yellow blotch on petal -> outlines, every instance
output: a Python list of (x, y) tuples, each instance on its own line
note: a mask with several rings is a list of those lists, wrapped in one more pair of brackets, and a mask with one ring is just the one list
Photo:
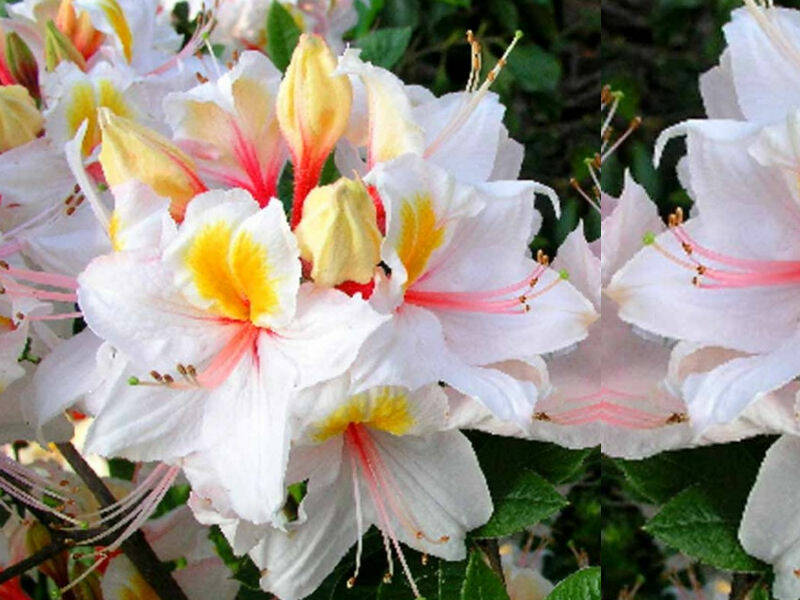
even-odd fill
[(117, 0), (99, 0), (98, 3), (120, 42), (127, 62), (131, 64), (133, 51), (133, 36), (124, 12)]
[(219, 315), (233, 319), (243, 321), (249, 319), (249, 309), (246, 298), (240, 293), (228, 262), (228, 250), (231, 244), (232, 228), (226, 221), (205, 224), (195, 236), (185, 255), (185, 262), (192, 275), (193, 282), (201, 298), (211, 301), (211, 310)]
[(335, 436), (343, 434), (350, 424), (358, 424), (399, 436), (406, 434), (414, 426), (415, 422), (409, 406), (406, 391), (402, 388), (387, 386), (372, 389), (366, 392), (351, 397), (324, 420), (316, 426), (316, 432), (313, 437), (316, 442), (323, 442)]
[(116, 114), (110, 108), (101, 108), (98, 112), (101, 131), (102, 147), (99, 157), (107, 183), (112, 186), (135, 180), (147, 184), (157, 195), (170, 199), (170, 213), (178, 222), (182, 221), (188, 202), (196, 195), (207, 190), (197, 174), (193, 160), (165, 137), (158, 133)]
[(280, 308), (277, 287), (278, 282), (274, 280), (265, 247), (256, 241), (248, 231), (234, 232), (230, 224), (224, 221), (205, 224), (194, 237), (184, 256), (185, 263), (191, 274), (194, 285), (200, 297), (210, 303), (210, 310), (220, 316), (239, 321), (249, 321), (262, 326), (266, 318)]
[(437, 225), (437, 218), (430, 195), (419, 194), (402, 202), (400, 210), (400, 233), (396, 250), (400, 259), (407, 271), (407, 280), (404, 285), (406, 290), (424, 273), (433, 252), (441, 246), (444, 240), (445, 228)]
[(281, 130), (291, 150), (296, 163), (303, 165), (315, 165), (323, 162), (344, 132), (348, 122), (352, 100), (352, 87), (346, 75), (332, 76), (337, 64), (335, 57), (321, 36), (302, 34), (293, 54), (277, 96), (277, 115)]
[(22, 145), (36, 138), (42, 130), (44, 123), (44, 118), (37, 108), (35, 102), (26, 88), (20, 85), (0, 86), (0, 153)]
[(317, 284), (332, 287), (349, 280), (365, 285), (372, 279), (376, 266), (380, 261), (380, 250), (382, 237), (378, 228), (374, 202), (361, 181), (340, 178), (336, 183), (313, 189), (306, 198), (301, 221), (295, 230), (302, 258), (312, 263), (311, 277)]
[(238, 293), (242, 297), (246, 298), (249, 311), (248, 319), (255, 324), (262, 324), (264, 319), (280, 308), (279, 299), (276, 290), (276, 282), (272, 277), (272, 270), (269, 264), (266, 248), (255, 240), (249, 232), (244, 231), (237, 233), (230, 248), (228, 259)]
[(123, 250), (123, 245), (120, 236), (121, 223), (119, 213), (115, 211), (112, 214), (109, 222), (108, 233), (112, 248), (116, 252)]
[(70, 136), (74, 136), (84, 121), (88, 121), (87, 129), (82, 146), (82, 152), (87, 157), (100, 142), (102, 138), (98, 114), (100, 108), (107, 109), (117, 116), (130, 118), (132, 113), (122, 94), (110, 80), (102, 79), (97, 82), (96, 88), (90, 81), (80, 81), (74, 84), (68, 93), (66, 112), (67, 125)]

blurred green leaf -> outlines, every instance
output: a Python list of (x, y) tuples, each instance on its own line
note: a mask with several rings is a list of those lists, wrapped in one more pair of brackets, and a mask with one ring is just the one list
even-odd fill
[(358, 20), (356, 25), (350, 33), (350, 36), (356, 38), (361, 37), (369, 31), (383, 7), (384, 0), (372, 0), (366, 3), (361, 0), (356, 0), (355, 5), (355, 9), (358, 16)]
[(514, 49), (508, 59), (508, 69), (522, 89), (529, 92), (552, 92), (557, 88), (561, 75), (561, 65), (559, 60), (552, 54), (533, 44), (523, 44)]
[(381, 14), (382, 24), (389, 27), (410, 27), (415, 30), (420, 24), (420, 4), (419, 0), (384, 0), (384, 9)]
[(411, 27), (395, 27), (375, 30), (358, 39), (355, 44), (362, 49), (361, 59), (390, 70), (403, 56), (411, 39)]
[(267, 54), (278, 69), (285, 71), (291, 59), (292, 54), (300, 36), (300, 31), (291, 14), (278, 2), (272, 2), (267, 17), (266, 29), (267, 35)]
[(600, 600), (600, 593), (601, 571), (599, 567), (590, 567), (579, 570), (560, 582), (552, 591), (548, 596), (546, 600)]
[(568, 504), (567, 500), (546, 480), (532, 471), (522, 471), (514, 480), (505, 482), (499, 487), (491, 489), (494, 507), (494, 511), (489, 521), (473, 533), (474, 536), (480, 538), (495, 538), (513, 534), (532, 526), (555, 513)]
[(740, 515), (733, 512), (698, 486), (694, 486), (680, 493), (663, 506), (660, 512), (647, 523), (644, 528), (658, 539), (688, 555), (714, 567), (742, 572), (756, 572), (764, 570), (765, 565), (745, 552), (738, 539), (738, 531)]
[(473, 551), (470, 556), (463, 586), (461, 590), (461, 600), (510, 600), (502, 581), (485, 562), (480, 551)]

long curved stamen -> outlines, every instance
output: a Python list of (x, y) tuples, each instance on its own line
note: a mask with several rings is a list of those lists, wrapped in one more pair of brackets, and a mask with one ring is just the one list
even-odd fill
[(759, 5), (755, 0), (744, 0), (745, 6), (763, 32), (780, 52), (787, 58), (796, 65), (800, 67), (800, 50), (792, 44), (780, 27), (769, 18), (768, 9), (773, 8), (772, 2), (768, 2), (763, 5)]
[[(195, 31), (190, 39), (180, 51), (158, 67), (152, 70), (148, 75), (160, 75), (168, 71), (175, 66), (181, 61), (195, 54), (205, 44), (208, 37), (216, 24), (211, 10), (206, 13), (201, 13), (198, 17), (198, 22)], [(215, 56), (212, 51), (211, 56)]]
[(182, 380), (176, 381), (172, 375), (151, 371), (150, 375), (154, 381), (142, 381), (137, 377), (131, 377), (128, 381), (130, 385), (163, 386), (179, 390), (186, 390), (194, 388), (214, 388), (225, 382), (244, 357), (250, 352), (257, 357), (256, 345), (262, 330), (251, 323), (245, 323), (239, 329), (207, 366), (204, 370), (198, 372), (194, 365), (177, 364), (176, 369)]
[(482, 85), (474, 92), (469, 100), (455, 115), (451, 120), (425, 150), (423, 154), (423, 158), (428, 158), (432, 155), (465, 124), (488, 92), (490, 87), (506, 64), (508, 57), (513, 49), (522, 37), (522, 33), (517, 31), (511, 43), (493, 68), (487, 75), (486, 79)]
[(360, 573), (362, 552), (363, 552), (363, 514), (361, 506), (361, 496), (358, 481), (357, 467), (355, 458), (351, 453), (350, 457), (351, 469), (351, 473), (356, 514), (357, 540), (357, 545), (355, 559), (355, 568), (352, 577), (348, 580), (347, 585), (350, 589), (354, 586)]
[(406, 560), (391, 522), (390, 516), (384, 501), (377, 471), (374, 454), (365, 442), (368, 435), (363, 426), (351, 423), (345, 432), (345, 440), (350, 452), (355, 454), (368, 485), (370, 495), (381, 522), (381, 529), (388, 536), (400, 562), (415, 598), (421, 597)]
[(531, 274), (521, 281), (498, 289), (460, 292), (435, 292), (410, 289), (405, 293), (405, 301), (412, 304), (438, 309), (468, 312), (477, 312), (489, 314), (522, 314), (530, 310), (529, 301), (537, 298), (550, 291), (563, 280), (569, 276), (565, 272), (561, 272), (558, 277), (539, 290), (532, 292), (546, 270), (547, 262), (543, 260)]

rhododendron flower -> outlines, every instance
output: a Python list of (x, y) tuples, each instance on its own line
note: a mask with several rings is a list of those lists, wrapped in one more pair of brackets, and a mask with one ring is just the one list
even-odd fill
[(793, 600), (800, 596), (800, 579), (797, 574), (800, 567), (800, 524), (794, 500), (800, 492), (800, 464), (797, 459), (800, 454), (800, 438), (795, 435), (787, 435), (780, 438), (767, 452), (747, 502), (739, 528), (739, 539), (748, 553), (772, 565), (775, 575), (772, 593), (777, 600)]
[(293, 390), (338, 375), (350, 365), (363, 341), (383, 320), (362, 300), (334, 290), (315, 289), (310, 284), (300, 285), (300, 266), (297, 245), (288, 228), (280, 203), (272, 202), (262, 209), (245, 190), (209, 192), (192, 199), (177, 235), (160, 258), (134, 253), (119, 253), (96, 259), (80, 277), (79, 301), (89, 327), (130, 359), (133, 367), (143, 369), (130, 387), (120, 384), (119, 396), (102, 408), (88, 440), (89, 449), (105, 455), (120, 454), (139, 459), (175, 459), (212, 446), (222, 484), (237, 491), (233, 503), (242, 516), (258, 523), (268, 519), (283, 503), (283, 470), (288, 450), (289, 405)]
[(484, 365), (512, 359), (524, 360), (568, 346), (585, 337), (588, 326), (597, 316), (590, 303), (566, 281), (567, 274), (556, 272), (531, 258), (528, 246), (540, 222), (532, 201), (534, 186), (527, 182), (504, 181), (473, 187), (456, 182), (448, 173), (411, 154), (375, 168), (364, 181), (375, 186), (387, 210), (387, 231), (381, 255), (391, 275), (378, 274), (376, 287), (370, 301), (376, 308), (393, 316), (368, 342), (361, 354), (375, 365), (364, 386), (403, 385), (414, 389), (440, 379), (487, 405), (500, 419), (529, 421), (536, 396), (535, 387)]
[(794, 152), (792, 142), (797, 134), (797, 119), (792, 116), (785, 125), (776, 125), (762, 131), (755, 125), (723, 121), (691, 121), (675, 127), (687, 134), (687, 166), (689, 183), (700, 215), (682, 223), (682, 214), (673, 215), (670, 231), (646, 240), (647, 246), (615, 276), (608, 291), (620, 305), (620, 318), (660, 335), (705, 345), (722, 346), (742, 353), (706, 374), (689, 376), (683, 386), (692, 420), (699, 429), (730, 421), (762, 393), (781, 388), (800, 373), (797, 348), (797, 265), (796, 231), (800, 218), (797, 213), (798, 190), (794, 176), (786, 169), (785, 152)]
[(305, 597), (315, 589), (356, 541), (356, 570), (347, 585), (357, 584), (361, 554), (361, 537), (372, 523), (382, 532), (389, 565), (388, 578), (394, 573), (392, 552), (396, 554), (416, 598), (420, 595), (399, 543), (452, 561), (465, 558), (464, 533), (486, 521), (491, 513), (491, 499), (471, 445), (460, 432), (446, 430), (447, 398), (437, 384), (411, 393), (407, 388), (384, 386), (357, 393), (348, 376), (306, 390), (298, 399), (304, 408), (288, 464), (287, 481), (308, 481), (306, 495), (299, 507), (301, 518), (285, 525), (286, 531), (232, 521), (214, 505), (214, 489), (198, 485), (191, 504), (200, 521), (220, 523), (228, 536), (250, 539), (250, 555), (261, 570), (261, 587), (288, 600)]

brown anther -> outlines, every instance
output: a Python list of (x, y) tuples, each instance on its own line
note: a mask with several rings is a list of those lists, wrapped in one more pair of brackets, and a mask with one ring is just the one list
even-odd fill
[(416, 539), (419, 540), (420, 540), (424, 538), (424, 536), (423, 532), (419, 531), (418, 530), (415, 534)]
[(66, 209), (65, 213), (67, 216), (71, 216), (75, 211), (76, 210), (75, 206), (70, 206)]
[(174, 380), (172, 376), (168, 374), (164, 374), (166, 375), (163, 375), (163, 382), (168, 385), (174, 383)]
[(23, 320), (25, 317), (24, 313), (20, 312), (17, 312), (15, 315), (16, 319), (19, 321)]
[(522, 304), (524, 304), (526, 303), (528, 299), (527, 297), (528, 296), (522, 295), (518, 297), (518, 301)]
[(162, 375), (158, 372), (154, 370), (150, 372), (150, 376), (155, 380), (161, 382), (163, 379)]
[(533, 415), (533, 420), (535, 420), (547, 422), (551, 421), (551, 419), (549, 415), (545, 412), (535, 412)]
[(466, 34), (468, 43), (472, 44), (475, 40), (473, 31), (471, 30), (467, 30)]
[(607, 84), (602, 87), (601, 92), (601, 104), (605, 105), (610, 104), (613, 100), (613, 96), (611, 92), (611, 86)]
[(231, 56), (233, 63), (238, 62), (239, 58), (240, 58), (240, 54), (238, 49), (234, 49), (232, 52)]
[(800, 568), (793, 570), (793, 574), (797, 577), (800, 578)]
[(187, 370), (185, 366), (179, 363), (175, 366), (177, 371), (180, 375), (185, 377), (187, 374)]
[(536, 286), (539, 280), (539, 278), (537, 277), (531, 279), (529, 285), (531, 288)]
[(347, 580), (346, 584), (346, 588), (350, 589), (354, 588), (356, 581), (355, 577), (351, 577)]
[(686, 413), (676, 413), (671, 414), (666, 420), (666, 424), (670, 425), (674, 424), (678, 424), (688, 422), (689, 418)]
[(531, 308), (528, 304), (525, 304), (523, 310), (524, 313), (530, 312)]
[(79, 184), (75, 184), (74, 188), (73, 189), (75, 194), (79, 193), (80, 192), (80, 188)]
[(195, 76), (198, 82), (202, 84), (207, 82), (210, 80), (202, 74), (198, 72), (195, 75)]
[(392, 574), (387, 572), (388, 573), (385, 573), (382, 579), (383, 583), (386, 584), (390, 584), (392, 581)]
[(639, 116), (635, 116), (631, 121), (629, 125), (629, 130), (634, 130), (638, 128), (642, 123), (642, 118)]
[(7, 270), (10, 268), (8, 263), (5, 261), (4, 260), (0, 260), (0, 268)]
[(266, 568), (264, 568), (260, 570), (259, 573), (261, 577), (265, 577), (268, 573), (268, 569)]
[(186, 366), (187, 374), (188, 372), (189, 376), (194, 377), (197, 375), (195, 366), (190, 364)]
[(682, 207), (677, 207), (674, 212), (676, 219), (678, 223), (679, 224), (683, 223), (684, 217), (684, 215)]
[(598, 169), (600, 169), (602, 165), (602, 161), (601, 156), (599, 153), (595, 153), (594, 157), (593, 157), (591, 162), (592, 166)]
[(498, 61), (497, 65), (501, 68), (505, 67), (507, 63), (506, 59), (500, 58)]
[(693, 251), (693, 247), (689, 244), (685, 242), (682, 242), (681, 246), (684, 251), (687, 255), (691, 255)]
[(59, 486), (64, 487), (68, 485), (70, 485), (69, 484), (68, 480), (62, 480), (59, 482)]
[(693, 277), (692, 278), (692, 285), (699, 287), (701, 283), (700, 277), (699, 276), (695, 276)]
[(421, 557), (421, 564), (424, 566), (428, 564), (429, 560), (429, 556), (427, 553), (423, 553)]
[(70, 195), (64, 200), (64, 204), (68, 206), (72, 203), (75, 197), (74, 195)]
[(490, 71), (487, 76), (487, 80), (490, 82), (494, 82), (496, 78), (496, 72), (494, 71)]
[(77, 196), (73, 205), (77, 208), (78, 207), (84, 202), (86, 196), (80, 195), (78, 196)]
[(696, 272), (700, 275), (704, 275), (706, 271), (706, 267), (703, 265), (697, 265), (696, 270)]
[(0, 286), (0, 295), (2, 295), (6, 293), (6, 289), (1, 285)]
[(228, 70), (230, 70), (233, 68), (234, 64), (232, 61), (227, 61), (225, 65)]
[(450, 536), (446, 535), (444, 535), (439, 538), (439, 540), (440, 542), (445, 543), (449, 542), (450, 538)]

